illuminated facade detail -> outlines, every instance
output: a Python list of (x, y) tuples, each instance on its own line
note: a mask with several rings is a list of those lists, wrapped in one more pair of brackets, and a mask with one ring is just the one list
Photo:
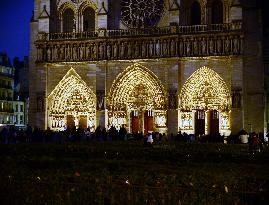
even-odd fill
[[(188, 132), (195, 133), (195, 115), (192, 114), (193, 111), (203, 111), (205, 128), (205, 134), (210, 134), (210, 120), (212, 121), (219, 122), (219, 131), (223, 134), (230, 132), (230, 121), (229, 114), (231, 110), (231, 95), (229, 90), (226, 84), (220, 76), (216, 72), (211, 69), (207, 67), (202, 67), (195, 72), (188, 78), (186, 82), (182, 88), (179, 98), (180, 118), (180, 129)], [(197, 119), (201, 119), (199, 115)]]
[(51, 93), (48, 97), (48, 126), (55, 130), (62, 130), (69, 126), (72, 126), (72, 124), (76, 127), (90, 127), (94, 130), (96, 123), (96, 96), (92, 91), (76, 72), (72, 67), (68, 72)]
[(135, 64), (130, 66), (118, 76), (111, 87), (109, 96), (108, 101), (108, 122), (109, 126), (113, 125), (117, 127), (117, 128), (121, 126), (121, 124), (129, 124), (129, 130), (131, 121), (130, 116), (132, 112), (134, 116), (139, 117), (141, 121), (140, 124), (140, 131), (143, 131), (143, 122), (142, 116), (146, 113), (150, 115), (155, 118), (154, 123), (154, 129), (165, 128), (167, 119), (166, 115), (167, 103), (167, 95), (165, 90), (161, 83), (155, 74), (145, 67), (139, 64)]
[(163, 12), (164, 5), (164, 1), (162, 0), (147, 0), (149, 1), (141, 0), (122, 0), (122, 16), (122, 21), (129, 27), (133, 27), (137, 28), (144, 27), (148, 27), (155, 26), (158, 22), (161, 17), (161, 15)]

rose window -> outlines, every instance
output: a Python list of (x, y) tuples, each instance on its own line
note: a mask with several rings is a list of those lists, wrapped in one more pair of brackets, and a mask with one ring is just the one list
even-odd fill
[(122, 0), (122, 8), (121, 12), (122, 20), (128, 27), (139, 28), (151, 27), (156, 25), (159, 21), (163, 12), (164, 4), (163, 0)]

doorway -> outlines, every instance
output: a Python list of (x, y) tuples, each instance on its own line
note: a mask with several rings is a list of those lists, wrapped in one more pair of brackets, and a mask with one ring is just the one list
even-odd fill
[(79, 128), (84, 129), (88, 128), (87, 127), (87, 116), (85, 115), (81, 116), (79, 118)]
[(67, 127), (69, 130), (73, 130), (75, 127), (75, 119), (73, 115), (67, 115), (67, 120), (66, 118), (67, 122)]
[(153, 116), (152, 111), (145, 111), (144, 114), (144, 133), (147, 134), (150, 132), (153, 132)]
[(195, 114), (195, 135), (204, 135), (205, 133), (205, 112), (202, 110), (197, 110)]
[(136, 111), (132, 111), (131, 114), (131, 130), (133, 134), (135, 134), (139, 133), (140, 129), (139, 130), (140, 126), (138, 112)]
[(214, 135), (219, 134), (219, 112), (216, 110), (210, 110), (209, 113), (209, 133), (210, 135)]

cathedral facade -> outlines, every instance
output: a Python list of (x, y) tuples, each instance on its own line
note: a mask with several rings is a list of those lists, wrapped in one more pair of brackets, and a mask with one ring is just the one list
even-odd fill
[(130, 133), (155, 131), (165, 133), (176, 133), (180, 130), (190, 134), (226, 134), (235, 133), (244, 128), (249, 131), (263, 132), (266, 127), (265, 117), (264, 80), (261, 39), (261, 26), (259, 12), (255, 1), (223, 0), (65, 0), (35, 0), (34, 13), (31, 22), (30, 77), (30, 103), (29, 124), (44, 129), (62, 130), (68, 127), (89, 127), (93, 130), (99, 125), (108, 128), (112, 125), (119, 129), (124, 124)]

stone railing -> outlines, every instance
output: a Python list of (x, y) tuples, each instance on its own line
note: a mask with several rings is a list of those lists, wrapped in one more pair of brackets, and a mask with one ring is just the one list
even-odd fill
[(184, 26), (174, 26), (154, 28), (134, 29), (124, 29), (110, 30), (100, 29), (95, 31), (87, 32), (83, 32), (75, 33), (77, 32), (65, 33), (41, 33), (37, 36), (39, 40), (69, 40), (90, 39), (104, 37), (122, 37), (145, 36), (156, 36), (172, 34), (191, 34), (211, 32), (220, 32), (237, 31), (242, 29), (242, 22), (235, 22), (237, 23), (221, 24), (202, 25)]
[(243, 34), (240, 32), (217, 32), (219, 33), (208, 34), (184, 35), (176, 35), (178, 34), (159, 36), (145, 36), (138, 38), (131, 37), (119, 38), (114, 37), (106, 38), (99, 38), (84, 40), (65, 40), (57, 41), (53, 40), (49, 41), (40, 40), (36, 41), (37, 53), (37, 62), (72, 62), (89, 61), (112, 60), (139, 59), (169, 58), (174, 57), (191, 57), (214, 56), (242, 55), (242, 46)]

